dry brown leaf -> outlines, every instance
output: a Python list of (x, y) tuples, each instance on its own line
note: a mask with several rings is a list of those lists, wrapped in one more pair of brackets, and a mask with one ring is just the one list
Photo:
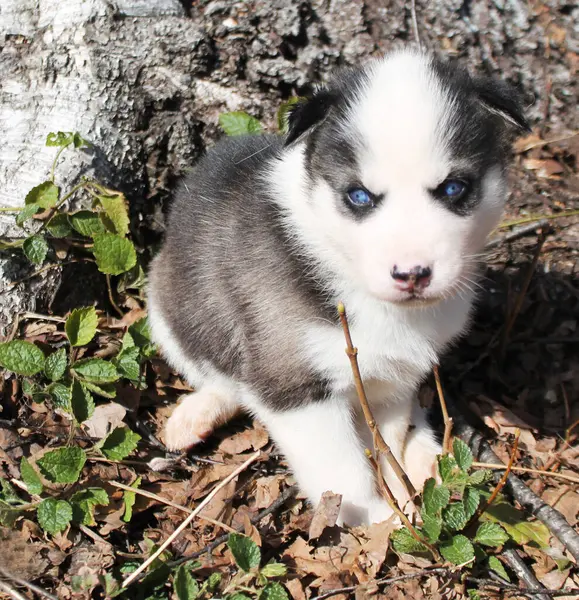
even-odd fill
[(294, 600), (306, 600), (306, 596), (300, 579), (290, 579), (292, 580), (285, 581), (284, 584), (293, 599)]
[(227, 438), (222, 441), (219, 446), (219, 450), (227, 454), (234, 455), (244, 452), (250, 449), (257, 450), (262, 448), (268, 443), (269, 439), (268, 433), (262, 425), (255, 423), (253, 427), (245, 430)]
[(560, 163), (553, 159), (542, 159), (528, 158), (523, 161), (523, 165), (525, 169), (535, 171), (539, 177), (551, 179), (560, 179), (554, 176), (564, 172), (564, 168)]
[(81, 425), (89, 436), (101, 439), (107, 436), (109, 432), (116, 428), (122, 423), (126, 413), (126, 409), (121, 405), (112, 401), (110, 403), (102, 405), (96, 407), (92, 416)]
[(566, 519), (571, 526), (575, 526), (578, 522), (579, 508), (579, 494), (573, 490), (568, 486), (563, 486), (559, 487), (546, 489), (541, 498), (548, 504), (559, 511)]
[(273, 476), (260, 477), (255, 483), (256, 486), (254, 492), (255, 504), (255, 508), (259, 509), (266, 508), (272, 504), (279, 496), (282, 477), (278, 475)]
[(335, 526), (339, 513), (342, 499), (341, 495), (332, 493), (331, 491), (327, 491), (322, 494), (321, 500), (315, 510), (309, 530), (309, 539), (315, 539), (321, 536), (323, 532), (326, 528)]

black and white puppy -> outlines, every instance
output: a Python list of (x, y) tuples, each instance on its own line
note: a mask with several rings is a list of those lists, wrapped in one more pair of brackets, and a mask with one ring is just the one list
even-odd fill
[[(417, 388), (449, 343), (466, 330), (473, 302), (479, 259), (487, 236), (499, 220), (506, 195), (506, 165), (514, 132), (528, 127), (513, 92), (504, 83), (470, 77), (465, 71), (423, 54), (403, 51), (337, 75), (328, 86), (292, 110), (287, 137), (253, 136), (225, 140), (209, 151), (179, 188), (170, 214), (164, 246), (150, 272), (149, 311), (153, 335), (167, 361), (196, 389), (178, 404), (166, 426), (166, 444), (173, 449), (186, 449), (206, 438), (214, 428), (243, 409), (260, 418), (287, 459), (302, 489), (314, 504), (327, 489), (343, 496), (341, 520), (350, 524), (382, 521), (392, 513), (379, 494), (364, 449), (369, 444), (359, 412), (349, 363), (335, 307), (340, 300), (346, 307), (369, 399), (382, 434), (418, 488), (431, 474), (439, 446), (416, 401)], [(398, 498), (405, 499), (400, 485), (386, 465), (384, 470)]]

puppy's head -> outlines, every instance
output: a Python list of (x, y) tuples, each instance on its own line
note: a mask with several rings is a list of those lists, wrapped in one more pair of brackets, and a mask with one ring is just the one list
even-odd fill
[(364, 68), (342, 73), (310, 99), (296, 105), (290, 115), (286, 160), (285, 189), (290, 217), (298, 221), (299, 236), (337, 274), (384, 301), (413, 305), (434, 302), (461, 292), (471, 286), (471, 277), (487, 236), (500, 218), (506, 194), (505, 167), (513, 135), (528, 127), (512, 89), (500, 82), (470, 77), (466, 71), (421, 54), (404, 52), (374, 62)]

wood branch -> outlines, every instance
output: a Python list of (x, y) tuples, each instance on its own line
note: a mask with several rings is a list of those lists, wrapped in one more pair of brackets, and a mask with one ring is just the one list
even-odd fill
[(436, 364), (433, 369), (438, 396), (443, 416), (444, 425), (443, 448), (443, 453), (448, 454), (451, 448), (451, 438), (453, 423), (452, 417), (450, 417), (448, 411), (440, 378), (438, 366)]
[[(577, 484), (579, 484), (579, 477), (566, 474), (567, 473), (560, 473), (548, 470), (529, 468), (516, 466), (512, 466), (510, 471), (534, 474), (553, 478), (557, 478)], [(478, 468), (494, 470), (502, 470), (506, 469), (506, 464), (486, 463), (475, 461), (472, 465), (473, 467)]]
[[(579, 563), (579, 534), (569, 524), (560, 512), (544, 502), (517, 477), (511, 473), (507, 479), (505, 488), (520, 505), (547, 526), (552, 534), (566, 547), (575, 560)], [(454, 411), (453, 415), (456, 433), (469, 445), (475, 457), (482, 462), (496, 463), (500, 461), (481, 434), (468, 424), (460, 414)]]
[[(527, 566), (521, 558), (516, 549), (510, 548), (501, 553), (509, 566), (514, 572), (520, 581), (524, 583), (528, 588), (536, 590), (547, 589), (539, 581), (531, 570)], [(541, 594), (536, 597), (547, 599), (550, 596)]]

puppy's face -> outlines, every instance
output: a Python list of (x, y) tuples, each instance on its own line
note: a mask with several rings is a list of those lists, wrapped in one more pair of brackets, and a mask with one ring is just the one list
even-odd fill
[(506, 193), (505, 164), (513, 130), (527, 126), (516, 102), (505, 85), (473, 80), (466, 73), (422, 55), (402, 53), (371, 64), (366, 70), (347, 73), (292, 114), (288, 141), (300, 155), (305, 171), (301, 184), (301, 205), (295, 208), (306, 223), (306, 236), (328, 264), (333, 264), (339, 275), (361, 286), (378, 299), (410, 306), (432, 303), (472, 288), (476, 263), (486, 238), (500, 217)]

